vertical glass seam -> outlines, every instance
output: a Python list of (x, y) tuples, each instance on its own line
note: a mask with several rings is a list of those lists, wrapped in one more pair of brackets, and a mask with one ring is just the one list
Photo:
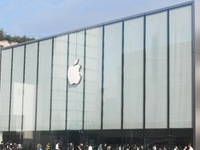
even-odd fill
[(23, 123), (24, 119), (23, 121), (24, 117), (23, 119), (24, 114), (23, 116), (24, 112), (24, 91), (25, 77), (25, 71), (26, 57), (26, 43), (24, 46), (24, 56), (23, 69), (23, 81), (22, 94), (22, 111), (21, 109), (22, 113), (21, 124), (21, 131), (23, 131)]
[(14, 51), (12, 47), (11, 58), (11, 70), (10, 83), (10, 94), (9, 107), (9, 118), (8, 127), (8, 131), (10, 131), (11, 119), (11, 106), (12, 92), (12, 82), (13, 68), (13, 51)]
[(52, 112), (52, 93), (53, 89), (52, 91), (53, 83), (53, 65), (54, 61), (53, 63), (54, 58), (53, 60), (54, 54), (54, 38), (52, 38), (52, 43), (51, 56), (52, 54), (51, 59), (51, 79), (50, 83), (51, 81), (50, 86), (51, 86), (50, 89), (50, 108), (49, 112), (50, 110), (49, 123), (49, 129), (51, 132), (51, 126)]
[(38, 97), (38, 83), (39, 69), (39, 51), (40, 41), (38, 41), (37, 48), (37, 66), (36, 81), (36, 96), (35, 111), (35, 132), (37, 129), (37, 111)]
[(85, 29), (84, 34), (84, 62), (83, 66), (84, 64), (83, 71), (83, 107), (82, 114), (83, 112), (82, 117), (82, 130), (84, 130), (84, 126), (85, 112), (85, 82), (86, 68), (86, 34), (87, 34)]
[(167, 122), (168, 138), (168, 148), (170, 145), (169, 141), (170, 135), (169, 137), (170, 133), (170, 38), (169, 33), (170, 35), (170, 27), (169, 20), (170, 22), (169, 14), (169, 10), (167, 10)]
[(68, 75), (67, 74), (69, 66), (69, 41), (70, 37), (68, 33), (67, 37), (68, 35), (67, 44), (67, 49), (66, 47), (67, 53), (67, 65), (66, 80), (66, 105), (65, 120), (65, 130), (67, 130), (67, 125), (68, 111)]
[(122, 56), (121, 68), (122, 66), (121, 71), (121, 129), (123, 129), (124, 115), (123, 117), (124, 111), (124, 21), (122, 21), (122, 53), (121, 58)]
[[(144, 18), (143, 29), (144, 29), (143, 34), (144, 37), (142, 38), (144, 39), (143, 44), (143, 138), (144, 140), (146, 136), (145, 135), (145, 122), (146, 116), (145, 111), (146, 105), (145, 101), (146, 103), (146, 16), (144, 16), (143, 20)], [(144, 143), (145, 145), (145, 140)]]
[(123, 131), (124, 115), (124, 21), (122, 21), (122, 47), (121, 60), (122, 58), (121, 67), (121, 143), (123, 143)]
[(167, 10), (167, 127), (169, 130), (170, 124), (170, 106), (169, 108), (170, 104), (170, 44), (169, 40), (170, 42), (169, 30), (170, 26), (169, 25), (169, 10)]
[(191, 87), (192, 93), (191, 91), (192, 95), (192, 108), (193, 106), (192, 113), (192, 121), (193, 137), (194, 149), (196, 148), (198, 144), (197, 145), (196, 139), (195, 141), (197, 135), (196, 130), (197, 126), (196, 128), (196, 119), (195, 121), (196, 115), (196, 100), (197, 102), (195, 94), (196, 92), (195, 82), (196, 78), (195, 76), (196, 72), (195, 67), (196, 69), (196, 65), (195, 61), (196, 63), (195, 52), (196, 46), (195, 42), (197, 42), (195, 38), (195, 27), (196, 29), (195, 25), (195, 21), (198, 21), (196, 20), (195, 19), (195, 11), (196, 13), (195, 9), (198, 9), (194, 6), (196, 5), (195, 3), (197, 2), (193, 2), (191, 6), (191, 34), (192, 46), (191, 44), (192, 50), (191, 66), (192, 64), (191, 68), (192, 73), (191, 78), (192, 76), (191, 82), (192, 86)]
[(102, 26), (102, 78), (101, 85), (102, 89), (101, 90), (101, 132), (103, 129), (103, 106), (104, 102), (103, 104), (103, 100), (104, 96), (103, 98), (104, 94), (104, 48), (105, 40), (104, 42), (105, 38), (104, 40), (105, 32), (105, 26)]

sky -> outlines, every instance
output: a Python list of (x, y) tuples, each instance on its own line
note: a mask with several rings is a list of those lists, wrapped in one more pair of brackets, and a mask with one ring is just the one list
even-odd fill
[(158, 9), (164, 8), (170, 6), (192, 1), (193, 0), (0, 0), (1, 11), (0, 16), (0, 30), (1, 28), (8, 34), (13, 36), (17, 35), (20, 36), (24, 36), (39, 38), (45, 37), (53, 35), (95, 25), (105, 23), (109, 21), (120, 19), (124, 17), (132, 16), (143, 13)]

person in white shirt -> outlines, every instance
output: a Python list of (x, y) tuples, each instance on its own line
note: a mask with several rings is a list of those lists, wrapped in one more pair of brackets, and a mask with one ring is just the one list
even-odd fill
[(92, 146), (90, 145), (89, 144), (88, 150), (92, 150)]
[(178, 147), (176, 146), (175, 145), (174, 150), (178, 150)]
[(153, 150), (157, 150), (156, 145), (154, 145), (153, 148)]
[(193, 149), (190, 142), (188, 145), (189, 150), (193, 150)]
[(56, 150), (60, 150), (59, 142), (58, 142), (55, 147)]

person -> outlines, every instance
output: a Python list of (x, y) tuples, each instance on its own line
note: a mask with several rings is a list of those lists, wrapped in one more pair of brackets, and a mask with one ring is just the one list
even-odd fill
[(163, 150), (167, 150), (166, 145), (165, 147), (164, 145)]
[(157, 150), (156, 145), (154, 145), (152, 149), (155, 150)]
[(58, 141), (55, 147), (55, 150), (60, 150), (60, 146)]
[(175, 145), (174, 150), (178, 150), (178, 147), (176, 146)]
[(17, 145), (14, 141), (13, 146), (13, 150), (17, 150), (18, 148), (17, 149)]
[(120, 144), (118, 147), (118, 150), (122, 150), (122, 148)]
[(13, 148), (13, 144), (11, 142), (9, 145), (9, 150), (12, 150)]
[(190, 142), (188, 145), (189, 150), (193, 150), (193, 149)]
[(17, 146), (18, 150), (22, 150), (22, 146), (19, 142)]
[(79, 150), (83, 150), (84, 145), (81, 143), (80, 143), (78, 147)]
[(32, 144), (30, 143), (28, 147), (28, 150), (32, 150)]
[(1, 141), (0, 146), (0, 150), (3, 150), (3, 147), (4, 143), (5, 142)]
[(69, 150), (74, 150), (74, 146), (72, 142), (69, 144)]
[(99, 144), (98, 149), (99, 150), (103, 150), (102, 145), (103, 144)]
[(185, 145), (183, 150), (187, 150), (187, 145), (186, 147)]
[(45, 148), (45, 150), (50, 150), (50, 144), (48, 142)]
[(90, 143), (88, 149), (88, 150), (92, 150), (92, 147)]
[(36, 146), (36, 150), (41, 150), (42, 148), (42, 146), (39, 142)]
[(107, 145), (106, 142), (103, 146), (103, 150), (107, 150)]

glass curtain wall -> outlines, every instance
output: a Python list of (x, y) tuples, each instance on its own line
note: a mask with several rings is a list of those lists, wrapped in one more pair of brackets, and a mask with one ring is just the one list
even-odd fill
[(24, 46), (20, 46), (13, 49), (13, 58), (12, 83), (12, 95), (11, 99), (10, 124), (10, 131), (21, 131), (22, 127), (22, 113), (23, 109), (22, 105), (23, 97), (23, 82), (24, 64)]
[(9, 129), (9, 119), (10, 95), (11, 76), (11, 69), (12, 53), (12, 49), (7, 49), (9, 50), (4, 50), (2, 51), (1, 64), (1, 89), (0, 110), (0, 120), (2, 120), (0, 124), (0, 131), (8, 131)]
[(86, 52), (85, 59), (86, 57), (85, 86), (85, 98), (84, 125), (84, 129), (100, 129), (101, 127), (101, 104), (102, 96), (101, 98), (102, 70), (102, 26), (101, 28), (97, 28), (91, 29), (86, 31)]
[(52, 39), (48, 39), (50, 40), (47, 40), (39, 42), (39, 56), (38, 81), (38, 85), (37, 108), (37, 122), (36, 130), (45, 130), (43, 131), (49, 130), (50, 124), (50, 110), (51, 92), (51, 79), (52, 53)]
[(54, 45), (53, 64), (53, 77), (52, 96), (52, 107), (51, 112), (52, 110), (51, 121), (51, 130), (65, 130), (66, 114), (66, 97), (67, 77), (67, 57), (68, 49), (67, 51), (68, 45), (68, 35), (63, 35), (65, 36), (60, 36), (54, 39)]
[(170, 128), (191, 128), (192, 126), (192, 97), (191, 93), (192, 79), (191, 75), (192, 75), (191, 63), (192, 53), (192, 37), (191, 29), (192, 31), (191, 24), (192, 20), (191, 16), (191, 6), (186, 6), (188, 7), (184, 7), (176, 9), (170, 11), (170, 29), (169, 33), (170, 37)]
[(37, 55), (38, 49), (38, 43), (32, 43), (34, 44), (30, 44), (26, 45), (25, 58), (25, 74), (24, 87), (24, 91), (23, 110), (23, 131), (34, 131), (35, 129), (35, 124), (36, 100), (36, 89), (37, 71), (37, 63), (38, 59)]
[(146, 16), (146, 44), (145, 42), (146, 50), (146, 68), (145, 75), (146, 88), (145, 103), (145, 128), (167, 128), (167, 111), (168, 105), (167, 100), (168, 102), (167, 95), (167, 52), (168, 48), (167, 43), (167, 11), (163, 12)]
[[(82, 129), (83, 124), (83, 80), (77, 85), (71, 85), (68, 81), (68, 86), (67, 111), (67, 129), (70, 130), (77, 130)], [(79, 65), (83, 66), (82, 67), (80, 71), (81, 76), (83, 76), (84, 72), (84, 48), (84, 37), (85, 33), (84, 31), (80, 31), (80, 32), (70, 34), (69, 37), (69, 53), (68, 68), (71, 66), (73, 66), (76, 60), (79, 59)]]
[(121, 22), (119, 23), (113, 24), (105, 26), (104, 45), (104, 85), (103, 90), (104, 88), (103, 103), (103, 129), (121, 129), (121, 94), (122, 80), (121, 76), (122, 66), (122, 24)]
[(134, 19), (127, 21), (125, 21), (124, 26), (124, 99), (123, 128), (126, 129), (142, 129), (143, 127), (143, 93), (144, 95), (143, 88), (143, 76), (144, 78), (143, 72), (144, 58), (143, 60), (144, 54), (144, 18), (142, 17), (140, 18)]

